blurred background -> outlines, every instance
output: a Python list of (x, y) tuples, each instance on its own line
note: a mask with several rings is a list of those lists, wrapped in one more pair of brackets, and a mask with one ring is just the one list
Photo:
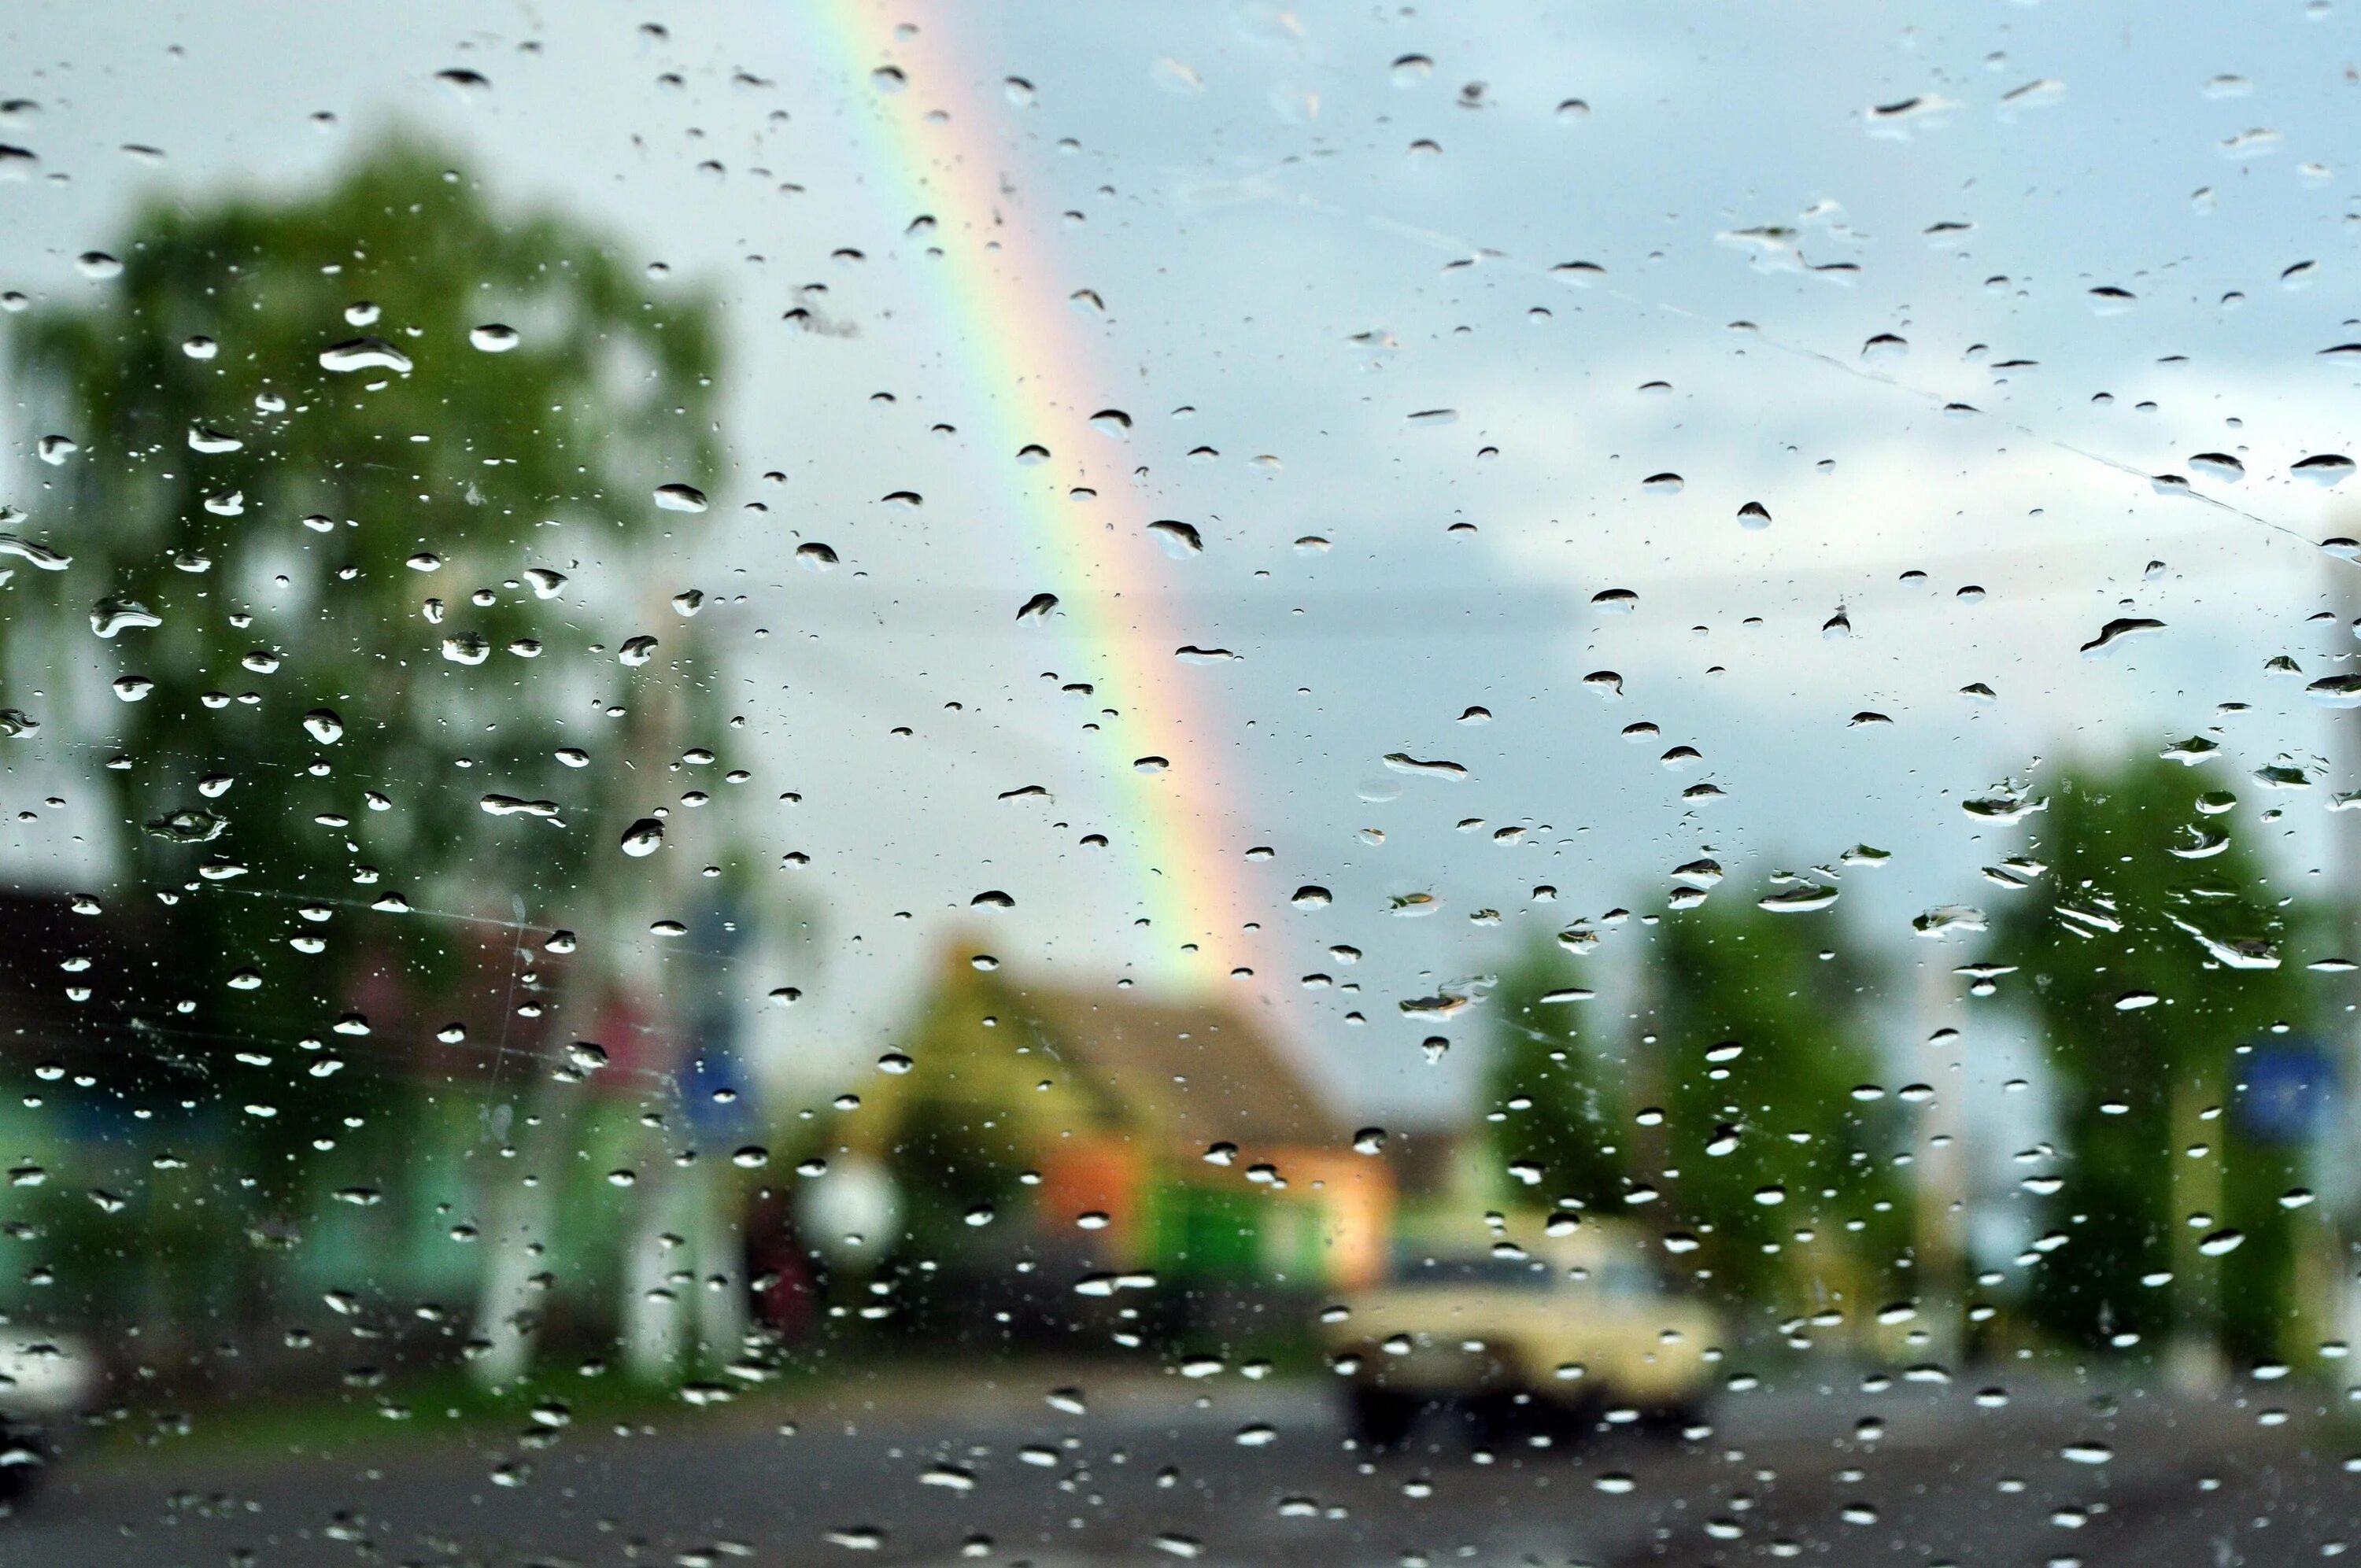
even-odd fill
[(2360, 1465), (2345, 1355), (2361, 1304), (2354, 970), (2361, 957), (2361, 516), (2352, 506), (2355, 50), (2328, 0), (2201, 18), (2015, 5), (1735, 16), (1624, 5), (1476, 16), (1270, 6), (973, 9), (817, 0), (670, 9), (24, 6), (0, 23), (0, 1537), (12, 1561), (397, 1561), (1140, 1560), (1937, 1560), (2285, 1562), (2343, 1552)]

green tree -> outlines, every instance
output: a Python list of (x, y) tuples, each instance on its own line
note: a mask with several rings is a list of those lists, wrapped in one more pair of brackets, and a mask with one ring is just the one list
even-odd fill
[[(2153, 1337), (2177, 1327), (2259, 1353), (2284, 1338), (2292, 1262), (2293, 1225), (2276, 1200), (2294, 1184), (2294, 1151), (2242, 1135), (2233, 1113), (2242, 1049), (2301, 1022), (2305, 1001), (2299, 971), (2279, 962), (2290, 917), (2251, 845), (2232, 830), (2213, 775), (2152, 758), (2060, 777), (2028, 837), (2047, 872), (2002, 909), (1989, 956), (2022, 971), (2011, 983), (2036, 1022), (2053, 1079), (2064, 1159), (2045, 1217), (2067, 1241), (2046, 1254), (2033, 1278), (2032, 1310), (2051, 1331), (2096, 1345), (2125, 1332)], [(2203, 1237), (2234, 1229), (2246, 1239), (2226, 1259), (2201, 1251)]]
[(911, 1027), (909, 1053), (917, 1065), (885, 1094), (873, 1095), (867, 1120), (851, 1119), (856, 1141), (874, 1141), (907, 1203), (904, 1252), (912, 1257), (953, 1258), (975, 1241), (965, 1216), (981, 1208), (1012, 1218), (1027, 1195), (1019, 1182), (1050, 1119), (1079, 1120), (1071, 1090), (1046, 1105), (1036, 1086), (1043, 1076), (1040, 1058), (1017, 1054), (1055, 1036), (1029, 1006), (1022, 989), (1004, 974), (947, 965)]
[(1647, 952), (1658, 1030), (1653, 1059), (1661, 1100), (1668, 1226), (1697, 1237), (1697, 1261), (1726, 1296), (1792, 1310), (1838, 1289), (1858, 1294), (1891, 1285), (1904, 1261), (1908, 1236), (1904, 1189), (1892, 1166), (1891, 1100), (1855, 1094), (1878, 1081), (1877, 1059), (1863, 1025), (1865, 981), (1860, 966), (1831, 956), (1840, 931), (1824, 916), (1773, 913), (1726, 897), (1664, 918)]
[[(18, 555), (0, 637), (13, 704), (44, 727), (32, 743), (87, 767), (120, 829), (106, 900), (112, 922), (137, 923), (126, 963), (92, 976), (86, 1030), (113, 1080), (227, 1109), (252, 1207), (294, 1211), (319, 1200), (306, 1179), (320, 1142), (366, 1144), (351, 1119), (373, 1123), (396, 1175), (401, 1144), (382, 1098), (450, 996), (466, 928), (399, 916), (395, 900), (466, 914), (562, 916), (616, 853), (623, 737), (601, 708), (663, 707), (674, 667), (621, 668), (595, 621), (622, 616), (647, 629), (632, 554), (653, 533), (655, 485), (697, 483), (713, 466), (708, 405), (718, 350), (710, 304), (692, 291), (652, 289), (596, 237), (559, 216), (506, 212), (438, 152), (392, 141), (309, 192), (153, 201), (130, 220), (115, 276), (93, 279), (85, 301), (43, 302), (12, 326), (9, 361), (28, 417), (77, 447), (9, 521)], [(590, 767), (561, 766), (565, 745), (592, 750)]]
[(1593, 1209), (1620, 1212), (1625, 1190), (1630, 1110), (1616, 1082), (1617, 1064), (1608, 1059), (1587, 1028), (1588, 1003), (1573, 998), (1589, 977), (1576, 961), (1545, 943), (1535, 943), (1515, 956), (1490, 998), (1493, 1040), (1485, 1093), (1487, 1113), (1499, 1113), (1503, 1120), (1490, 1124), (1492, 1151), (1511, 1193), (1553, 1203), (1568, 1196)]

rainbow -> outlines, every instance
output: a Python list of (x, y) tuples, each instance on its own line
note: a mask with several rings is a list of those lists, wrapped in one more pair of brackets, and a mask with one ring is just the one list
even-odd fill
[[(999, 222), (995, 166), (961, 157), (956, 137), (992, 111), (945, 38), (888, 21), (864, 0), (816, 0), (807, 14), (819, 19), (829, 64), (850, 85), (875, 196), (897, 228), (929, 215), (940, 258), (917, 270), (932, 281), (949, 362), (976, 422), (965, 430), (983, 466), (979, 494), (994, 498), (1059, 602), (1054, 621), (1115, 717), (1102, 721), (1100, 758), (1107, 804), (1125, 828), (1109, 844), (1124, 859), (1150, 926), (1145, 979), (1168, 987), (1200, 991), (1225, 975), (1255, 970), (1254, 905), (1241, 874), (1248, 841), (1234, 829), (1214, 773), (1224, 728), (1216, 713), (1187, 689), (1172, 654), (1185, 641), (1162, 614), (1163, 549), (1147, 529), (1153, 518), (1122, 483), (1106, 486), (1089, 505), (1069, 499), (1051, 466), (1020, 470), (1015, 456), (1027, 444), (1045, 445), (1060, 459), (1105, 438), (1086, 424), (1107, 403), (1092, 393), (1093, 352), (1078, 333), (1067, 291), (1049, 284), (1057, 269), (1024, 225)], [(1141, 760), (1161, 758), (1169, 768), (1143, 772)]]

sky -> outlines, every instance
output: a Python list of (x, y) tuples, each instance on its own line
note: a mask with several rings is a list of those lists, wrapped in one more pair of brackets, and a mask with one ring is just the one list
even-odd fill
[[(1210, 990), (1258, 1012), (1356, 1110), (1418, 1116), (1465, 1098), (1475, 1050), (1429, 1067), (1399, 1002), (1477, 982), (1518, 946), (1615, 907), (1661, 911), (1676, 866), (1709, 854), (1729, 871), (1715, 899), (1763, 897), (1780, 869), (1835, 872), (1828, 938), (1947, 972), (1966, 948), (1912, 936), (1923, 910), (2008, 897), (1979, 876), (2041, 822), (1996, 828), (1960, 802), (2221, 728), (2218, 773), (2290, 894), (2334, 881), (2331, 795), (2357, 786), (2307, 682), (2343, 668), (2361, 570), (2318, 547), (2361, 526), (2348, 492), (2290, 471), (2353, 446), (2355, 309), (2356, 48), (2350, 5), (2289, 4), (2130, 17), (2062, 5), (1825, 5), (1803, 14), (1611, 3), (1560, 7), (795, 4), (164, 7), (82, 1), (12, 6), (0, 29), (1, 137), (39, 161), (0, 192), (0, 288), (61, 302), (95, 289), (72, 258), (117, 242), (135, 203), (316, 182), (385, 135), (431, 137), (507, 207), (560, 209), (606, 234), (664, 290), (715, 291), (727, 323), (712, 508), (659, 569), (745, 601), (708, 612), (751, 723), (741, 741), (760, 784), (730, 824), (818, 939), (745, 960), (748, 994), (795, 983), (806, 1000), (766, 1025), (783, 1080), (833, 1084), (907, 1027), (928, 960), (953, 940), (1064, 982)], [(55, 830), (19, 828), (0, 867), (51, 885), (87, 872)], [(12, 410), (2, 483), (36, 495), (35, 430)], [(2284, 755), (2318, 782), (2271, 793), (2245, 774)], [(1891, 1033), (1923, 1033), (1919, 987), (1897, 981)], [(1147, 521), (1188, 522), (1202, 550), (1170, 554)], [(630, 633), (633, 585), (589, 583)], [(1602, 1008), (1635, 926), (1601, 950)], [(2109, 621), (2164, 626), (2086, 655)], [(1877, 870), (1837, 863), (1859, 843), (1893, 851)], [(27, 759), (8, 793), (61, 787)], [(1054, 582), (1062, 602), (1043, 620), (1016, 611)], [(1991, 1064), (2023, 1056), (1995, 1020)]]

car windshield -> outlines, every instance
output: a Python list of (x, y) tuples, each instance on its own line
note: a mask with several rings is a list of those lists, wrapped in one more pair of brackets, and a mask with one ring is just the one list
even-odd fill
[(7, 0), (0, 55), (0, 1566), (847, 1568), (1479, 1568), (1486, 1564), (2299, 1564), (2361, 1546), (2361, 2), (1397, 0)]

